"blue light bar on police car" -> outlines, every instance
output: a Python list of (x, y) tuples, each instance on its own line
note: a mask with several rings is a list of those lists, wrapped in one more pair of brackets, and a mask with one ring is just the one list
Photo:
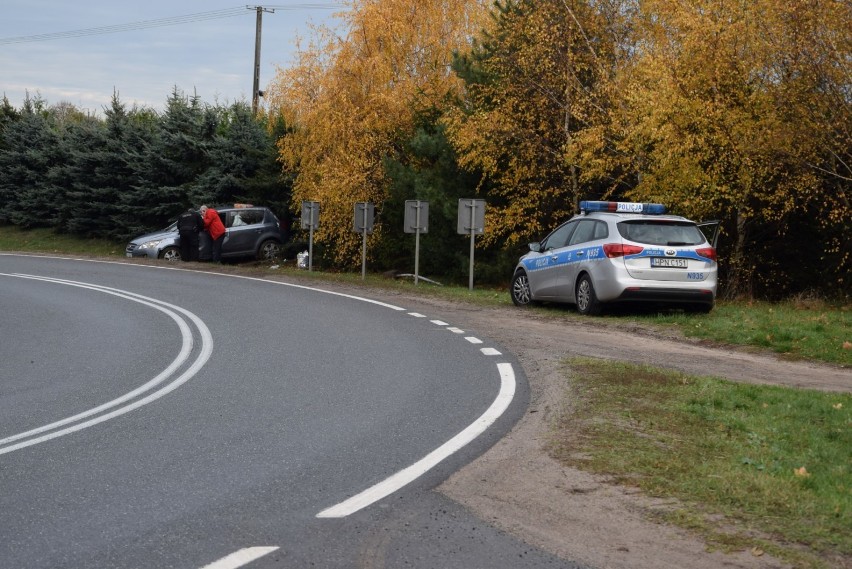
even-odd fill
[(647, 203), (621, 202), (601, 201), (580, 201), (580, 207), (581, 211), (588, 212), (604, 212), (627, 213), (662, 214), (666, 213), (666, 208), (663, 204)]

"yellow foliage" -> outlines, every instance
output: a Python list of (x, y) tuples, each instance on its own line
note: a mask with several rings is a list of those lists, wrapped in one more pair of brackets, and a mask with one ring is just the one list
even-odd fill
[[(488, 188), (490, 228), (481, 241), (485, 245), (500, 243), (512, 245), (524, 240), (540, 237), (556, 224), (573, 214), (583, 191), (579, 184), (579, 164), (607, 144), (606, 109), (613, 91), (610, 82), (615, 46), (611, 32), (616, 26), (614, 14), (604, 14), (606, 6), (556, 0), (539, 0), (535, 2), (519, 2), (498, 14), (488, 40), (469, 59), (487, 79), (467, 85), (465, 105), (449, 110), (444, 119), (448, 136), (456, 149), (461, 166), (484, 174), (483, 186)], [(584, 172), (588, 179), (601, 174), (609, 164), (603, 163), (595, 172), (590, 168)]]
[[(280, 154), (288, 170), (297, 174), (292, 199), (321, 201), (323, 213), (317, 239), (329, 245), (338, 264), (356, 263), (361, 242), (351, 231), (352, 203), (372, 200), (379, 211), (387, 193), (381, 160), (401, 153), (419, 111), (443, 110), (442, 121), (462, 167), (482, 174), (478, 196), (488, 199), (488, 230), (479, 245), (512, 244), (539, 237), (574, 212), (578, 199), (616, 197), (666, 203), (672, 211), (697, 219), (724, 218), (735, 232), (731, 266), (737, 265), (753, 227), (785, 229), (787, 220), (806, 211), (837, 236), (852, 218), (849, 79), (852, 3), (799, 0), (660, 0), (593, 2), (578, 0), (516, 0), (501, 12), (488, 0), (351, 0), (339, 15), (340, 29), (318, 28), (292, 68), (280, 69), (267, 94), (272, 114), (280, 114), (294, 132), (280, 142)], [(465, 54), (478, 75), (466, 84), (449, 69), (454, 51)], [(848, 242), (838, 236), (825, 250), (841, 260), (837, 275), (847, 274), (852, 260)]]
[(802, 467), (795, 469), (794, 470), (794, 475), (797, 477), (803, 478), (807, 478), (811, 476), (811, 474), (807, 471), (806, 467), (802, 466)]
[[(316, 29), (314, 42), (302, 51), (295, 68), (279, 69), (269, 91), (269, 104), (296, 131), (281, 142), (280, 154), (287, 168), (297, 173), (293, 191), (294, 203), (312, 199), (321, 203), (321, 226), (315, 237), (318, 243), (328, 243), (334, 262), (353, 265), (360, 257), (360, 241), (351, 233), (353, 203), (367, 200), (380, 206), (386, 196), (381, 160), (392, 155), (411, 134), (416, 113), (425, 109), (440, 108), (451, 95), (458, 92), (460, 83), (449, 67), (453, 51), (465, 48), (486, 12), (480, 0), (439, 1), (435, 0), (353, 0), (339, 17), (342, 21), (343, 36), (327, 28)], [(375, 229), (380, 239), (381, 224)]]

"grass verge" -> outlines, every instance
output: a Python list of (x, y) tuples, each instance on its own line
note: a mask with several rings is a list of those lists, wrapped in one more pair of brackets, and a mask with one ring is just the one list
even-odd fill
[(0, 227), (0, 251), (8, 251), (63, 254), (78, 254), (104, 256), (123, 256), (125, 245), (111, 241), (100, 239), (85, 239), (74, 236), (60, 234), (51, 229), (40, 228), (32, 229), (22, 229), (15, 226), (6, 225)]
[(575, 359), (565, 363), (572, 407), (558, 419), (548, 448), (553, 456), (567, 465), (611, 477), (614, 483), (639, 487), (647, 495), (677, 499), (680, 505), (663, 515), (666, 521), (700, 533), (711, 545), (725, 550), (750, 549), (755, 553), (766, 552), (801, 568), (847, 567), (852, 558), (852, 394), (831, 394), (808, 390), (734, 383), (711, 378), (701, 378), (648, 367), (586, 359)]
[(798, 298), (776, 303), (751, 301), (731, 302), (719, 302), (709, 315), (694, 315), (676, 312), (665, 312), (636, 318), (657, 325), (677, 327), (687, 336), (725, 343), (770, 350), (790, 359), (808, 359), (832, 363), (848, 367), (852, 365), (852, 308), (847, 304), (810, 298)]

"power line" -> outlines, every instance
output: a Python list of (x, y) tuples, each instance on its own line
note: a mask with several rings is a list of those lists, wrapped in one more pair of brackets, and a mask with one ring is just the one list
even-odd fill
[[(0, 38), (0, 45), (6, 45), (46, 41), (116, 33), (167, 26), (186, 24), (215, 19), (220, 19), (247, 15), (245, 6), (164, 18), (140, 21), (128, 23), (61, 32), (12, 37)], [(333, 9), (340, 7), (340, 3), (309, 3), (268, 6), (277, 10)]]

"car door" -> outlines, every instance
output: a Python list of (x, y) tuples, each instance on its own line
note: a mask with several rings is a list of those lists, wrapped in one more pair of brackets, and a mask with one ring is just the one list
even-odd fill
[(565, 248), (560, 254), (564, 268), (560, 273), (560, 279), (558, 285), (557, 300), (568, 302), (575, 302), (575, 284), (579, 275), (583, 271), (589, 272), (592, 276), (593, 285), (598, 276), (596, 266), (600, 260), (604, 258), (602, 244), (608, 236), (607, 224), (601, 220), (589, 219), (584, 219), (579, 221), (577, 228), (572, 234)]
[(227, 234), (222, 246), (222, 254), (228, 256), (247, 256), (254, 255), (258, 237), (263, 230), (264, 209), (250, 208), (232, 210), (227, 212), (226, 226)]
[(721, 227), (721, 220), (710, 220), (697, 223), (697, 225), (713, 248), (717, 248), (718, 239)]
[(525, 263), (528, 278), (533, 298), (540, 300), (546, 300), (554, 298), (558, 294), (559, 273), (565, 268), (560, 261), (560, 254), (577, 225), (576, 221), (572, 220), (562, 225), (555, 230), (539, 245), (537, 254), (531, 255)]

